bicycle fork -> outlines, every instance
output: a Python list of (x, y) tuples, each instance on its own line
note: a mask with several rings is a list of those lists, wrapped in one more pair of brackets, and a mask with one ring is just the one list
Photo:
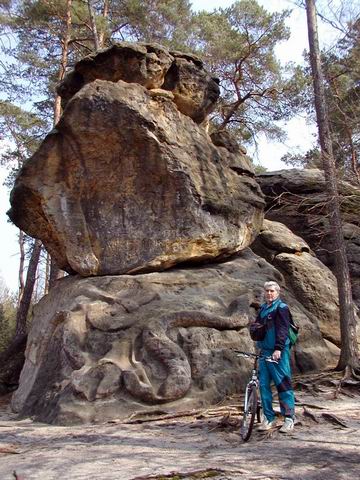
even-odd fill
[(245, 391), (245, 398), (244, 409), (247, 413), (249, 405), (248, 404), (249, 396), (249, 392), (254, 385), (258, 390), (258, 382), (257, 373), (256, 369), (253, 369), (252, 374), (251, 380), (247, 383)]

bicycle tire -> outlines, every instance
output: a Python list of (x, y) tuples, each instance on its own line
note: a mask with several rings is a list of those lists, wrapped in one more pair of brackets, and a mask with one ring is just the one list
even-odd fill
[(255, 418), (257, 414), (257, 408), (258, 404), (257, 399), (257, 390), (256, 385), (252, 385), (247, 392), (247, 402), (244, 403), (247, 404), (247, 407), (244, 411), (240, 429), (240, 433), (243, 441), (245, 442), (249, 440), (253, 429)]
[(257, 408), (257, 421), (258, 423), (262, 423), (263, 419), (264, 415), (263, 417), (263, 412), (262, 407), (258, 401)]

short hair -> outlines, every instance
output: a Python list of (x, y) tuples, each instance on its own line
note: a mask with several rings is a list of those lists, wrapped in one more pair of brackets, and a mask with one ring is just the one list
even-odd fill
[(264, 289), (270, 288), (274, 288), (279, 294), (280, 291), (280, 287), (278, 283), (274, 281), (264, 282)]

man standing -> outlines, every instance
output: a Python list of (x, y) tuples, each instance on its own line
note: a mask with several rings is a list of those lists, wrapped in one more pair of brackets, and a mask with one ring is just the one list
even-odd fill
[[(271, 385), (273, 381), (277, 389), (279, 400), (281, 413), (284, 417), (284, 423), (279, 431), (283, 433), (288, 433), (292, 431), (294, 427), (294, 416), (295, 412), (294, 395), (291, 382), (289, 329), (290, 319), (290, 314), (288, 306), (279, 298), (280, 292), (280, 286), (275, 282), (266, 282), (264, 285), (265, 297), (266, 302), (262, 304), (255, 324), (250, 326), (250, 333), (255, 325), (264, 325), (265, 334), (263, 339), (258, 341), (257, 345), (260, 350), (262, 357), (259, 364), (260, 392), (263, 410), (265, 418), (258, 430), (265, 431), (271, 429), (275, 424), (276, 418), (272, 403), (272, 396)], [(267, 361), (265, 357), (269, 357), (278, 363)]]

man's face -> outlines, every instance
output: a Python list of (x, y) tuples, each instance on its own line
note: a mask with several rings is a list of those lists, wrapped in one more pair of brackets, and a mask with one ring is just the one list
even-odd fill
[(265, 288), (265, 299), (267, 303), (271, 303), (278, 298), (279, 294), (275, 288), (273, 287), (267, 287), (269, 288)]

